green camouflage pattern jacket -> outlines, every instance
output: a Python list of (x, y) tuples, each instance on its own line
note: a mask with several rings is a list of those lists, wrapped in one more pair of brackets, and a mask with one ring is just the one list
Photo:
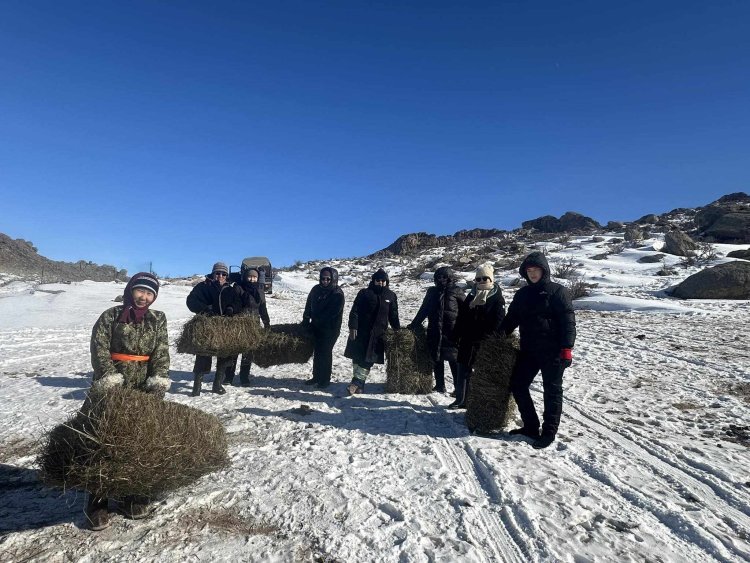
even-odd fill
[[(166, 315), (162, 311), (149, 310), (141, 323), (136, 324), (116, 322), (123, 310), (123, 306), (116, 306), (103, 312), (93, 328), (90, 346), (92, 366), (94, 370), (93, 381), (108, 379), (122, 375), (122, 386), (147, 390), (154, 381), (168, 381), (170, 360)], [(110, 358), (110, 353), (120, 353), (132, 355), (150, 356), (149, 361), (115, 361)], [(153, 378), (167, 378), (158, 380)]]

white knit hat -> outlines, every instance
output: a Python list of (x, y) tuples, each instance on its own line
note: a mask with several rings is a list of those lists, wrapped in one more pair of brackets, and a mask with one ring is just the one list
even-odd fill
[(485, 264), (480, 266), (476, 269), (475, 278), (485, 277), (489, 277), (490, 281), (494, 282), (494, 271), (493, 267), (489, 264)]

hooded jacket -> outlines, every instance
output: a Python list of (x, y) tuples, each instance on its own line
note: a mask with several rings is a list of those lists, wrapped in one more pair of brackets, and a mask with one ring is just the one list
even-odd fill
[(458, 354), (459, 363), (469, 366), (473, 365), (482, 339), (492, 334), (500, 331), (500, 327), (505, 315), (505, 302), (499, 284), (493, 282), (493, 288), (484, 305), (478, 305), (473, 308), (469, 306), (476, 297), (476, 289), (472, 291), (460, 305), (456, 329), (459, 341)]
[[(422, 304), (411, 325), (421, 325), (425, 318), (428, 320), (427, 336), (428, 350), (433, 361), (457, 361), (458, 347), (458, 340), (455, 330), (460, 304), (464, 301), (465, 297), (463, 290), (456, 286), (452, 270), (446, 266), (437, 270), (434, 275), (435, 286), (428, 288)], [(447, 284), (439, 287), (437, 279), (440, 276), (448, 276)]]
[[(520, 275), (527, 280), (528, 285), (518, 290), (513, 299), (501, 327), (502, 331), (509, 335), (517, 326), (519, 330), (521, 351), (538, 354), (545, 359), (558, 358), (559, 351), (564, 348), (572, 348), (575, 342), (576, 334), (575, 316), (569, 291), (563, 286), (550, 280), (550, 270), (548, 262), (541, 252), (533, 252), (525, 258), (519, 269)], [(531, 283), (526, 273), (526, 269), (532, 265), (541, 268), (544, 274), (538, 283)]]
[(252, 282), (245, 280), (233, 284), (233, 289), (240, 304), (240, 310), (235, 312), (245, 315), (252, 315), (258, 317), (262, 320), (264, 328), (270, 326), (270, 319), (267, 308), (265, 294), (259, 282)]
[(236, 292), (229, 283), (220, 285), (208, 275), (205, 280), (194, 287), (188, 296), (186, 302), (188, 309), (193, 313), (224, 316), (228, 314), (227, 308), (231, 308), (232, 314), (240, 312), (241, 304)]
[[(395, 330), (400, 329), (397, 298), (394, 292), (389, 289), (389, 279), (384, 270), (380, 269), (374, 274), (368, 287), (359, 291), (352, 306), (349, 317), (348, 328), (357, 330), (357, 337), (353, 340), (348, 340), (344, 355), (363, 367), (368, 367), (375, 363), (384, 363), (384, 335), (389, 324)], [(387, 284), (383, 287), (375, 284), (375, 279), (385, 279)]]
[(345, 300), (343, 291), (338, 286), (338, 273), (336, 269), (331, 267), (326, 267), (320, 270), (320, 275), (327, 271), (331, 278), (330, 284), (326, 287), (320, 284), (315, 285), (308, 295), (303, 315), (303, 324), (311, 326), (315, 332), (324, 332), (330, 335), (339, 335), (341, 327)]

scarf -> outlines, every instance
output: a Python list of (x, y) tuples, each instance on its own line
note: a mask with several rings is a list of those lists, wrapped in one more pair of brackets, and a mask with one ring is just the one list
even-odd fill
[(474, 295), (474, 299), (469, 303), (469, 308), (473, 309), (478, 306), (482, 306), (486, 305), (486, 301), (491, 297), (497, 293), (498, 289), (498, 285), (494, 283), (490, 289), (479, 289), (477, 285), (471, 290), (471, 295)]
[(118, 319), (118, 323), (131, 324), (137, 324), (142, 323), (149, 309), (149, 306), (140, 308), (135, 305), (132, 294), (133, 286), (137, 284), (139, 278), (144, 277), (153, 278), (156, 282), (158, 289), (158, 282), (155, 277), (149, 273), (141, 272), (131, 277), (124, 290), (123, 297), (123, 311)]

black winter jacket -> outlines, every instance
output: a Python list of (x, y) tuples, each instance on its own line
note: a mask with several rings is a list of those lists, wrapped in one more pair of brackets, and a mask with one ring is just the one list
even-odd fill
[(372, 281), (367, 288), (360, 290), (355, 299), (349, 317), (348, 328), (357, 330), (357, 336), (355, 340), (348, 340), (345, 352), (345, 357), (353, 359), (356, 363), (365, 367), (374, 363), (384, 364), (384, 335), (389, 324), (395, 330), (400, 329), (396, 294), (387, 287), (382, 287), (382, 292), (377, 291), (381, 289)]
[(528, 266), (537, 266), (543, 270), (543, 277), (539, 282), (525, 286), (517, 291), (511, 303), (501, 329), (509, 335), (517, 326), (519, 330), (521, 351), (537, 354), (544, 360), (558, 357), (560, 349), (574, 347), (576, 335), (575, 316), (569, 291), (563, 286), (550, 280), (550, 269), (545, 256), (537, 251), (527, 256), (519, 269), (520, 275), (529, 281), (525, 271)]
[(226, 283), (221, 285), (207, 276), (206, 280), (196, 285), (188, 296), (186, 302), (188, 309), (194, 313), (225, 316), (229, 314), (239, 313), (241, 305), (236, 293), (230, 284)]
[(328, 267), (332, 280), (329, 286), (325, 287), (319, 284), (313, 287), (308, 295), (303, 316), (303, 324), (311, 326), (314, 332), (323, 332), (330, 336), (339, 335), (341, 328), (345, 299), (343, 291), (337, 286), (338, 280), (338, 271), (334, 268)]
[(460, 305), (465, 299), (464, 291), (452, 281), (445, 287), (432, 287), (428, 288), (422, 304), (411, 325), (421, 325), (426, 317), (428, 321), (427, 336), (428, 347), (432, 361), (456, 361), (458, 352), (458, 339), (455, 333), (455, 328)]
[(505, 316), (505, 303), (500, 286), (495, 282), (496, 293), (488, 298), (485, 305), (481, 305), (471, 308), (470, 304), (476, 296), (473, 292), (460, 304), (456, 330), (459, 339), (458, 356), (458, 362), (468, 366), (473, 365), (482, 339), (500, 330), (500, 326)]
[(270, 318), (267, 309), (265, 294), (263, 290), (258, 282), (241, 281), (234, 284), (233, 288), (241, 305), (240, 314), (257, 316), (262, 320), (264, 328), (270, 326)]

